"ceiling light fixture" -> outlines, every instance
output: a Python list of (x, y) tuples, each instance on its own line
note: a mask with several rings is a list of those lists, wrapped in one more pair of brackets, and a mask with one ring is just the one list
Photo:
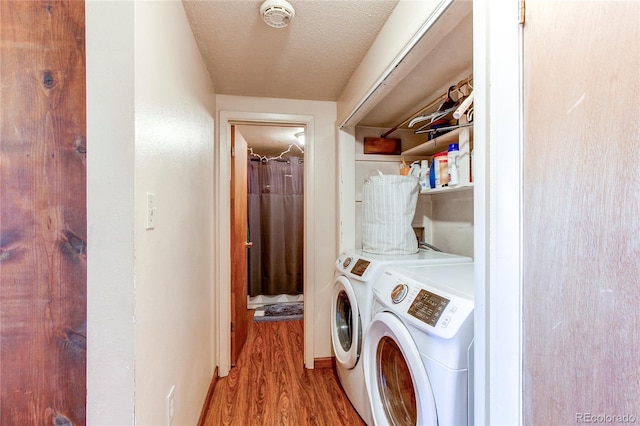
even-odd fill
[(267, 0), (260, 6), (260, 13), (264, 21), (270, 26), (276, 28), (285, 28), (295, 16), (295, 12), (290, 3), (285, 0)]
[(300, 145), (304, 145), (305, 143), (305, 133), (303, 132), (297, 132), (299, 133), (295, 133), (294, 135), (297, 139)]

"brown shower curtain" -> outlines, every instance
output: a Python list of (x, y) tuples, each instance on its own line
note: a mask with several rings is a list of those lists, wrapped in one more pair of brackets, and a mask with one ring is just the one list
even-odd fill
[(248, 169), (248, 213), (249, 235), (253, 245), (249, 252), (249, 295), (253, 297), (260, 295), (303, 294), (303, 237), (304, 203), (303, 186), (304, 166), (302, 158), (292, 157), (288, 161), (274, 160), (267, 161), (249, 160)]

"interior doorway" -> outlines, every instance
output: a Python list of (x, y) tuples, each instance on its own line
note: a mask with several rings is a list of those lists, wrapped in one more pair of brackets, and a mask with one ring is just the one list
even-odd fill
[[(296, 126), (304, 128), (305, 132), (304, 181), (304, 215), (303, 226), (304, 238), (302, 250), (304, 254), (303, 265), (304, 334), (304, 360), (306, 368), (314, 368), (314, 357), (313, 353), (314, 335), (313, 322), (308, 320), (314, 316), (313, 292), (308, 291), (309, 280), (306, 278), (315, 276), (314, 251), (311, 243), (314, 239), (314, 193), (308, 189), (312, 183), (314, 174), (313, 150), (315, 117), (311, 115), (283, 114), (273, 113), (220, 111), (219, 137), (216, 149), (217, 163), (216, 183), (217, 189), (217, 199), (222, 201), (231, 199), (229, 182), (232, 174), (232, 168), (228, 159), (232, 150), (232, 127), (244, 125), (264, 125), (285, 127)], [(218, 310), (216, 319), (217, 329), (219, 376), (227, 376), (231, 367), (231, 327), (232, 309), (230, 305), (231, 297), (231, 276), (232, 262), (229, 255), (231, 242), (230, 223), (230, 209), (217, 209), (215, 235), (217, 256), (216, 261), (216, 279), (217, 283), (216, 298)]]
[(247, 194), (248, 238), (250, 242), (247, 267), (248, 285), (248, 307), (255, 310), (256, 315), (263, 315), (269, 312), (269, 305), (284, 305), (299, 304), (303, 302), (304, 276), (303, 252), (304, 232), (304, 168), (305, 128), (297, 125), (288, 125), (242, 124), (235, 127), (247, 143)]

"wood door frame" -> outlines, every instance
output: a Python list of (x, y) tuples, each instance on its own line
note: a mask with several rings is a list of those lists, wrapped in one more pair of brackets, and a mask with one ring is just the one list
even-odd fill
[(214, 302), (217, 307), (216, 326), (217, 334), (214, 338), (214, 343), (217, 349), (217, 358), (220, 377), (228, 375), (230, 368), (230, 324), (231, 320), (230, 303), (230, 259), (228, 255), (230, 251), (230, 209), (221, 207), (230, 203), (231, 155), (231, 126), (239, 124), (254, 124), (295, 125), (305, 128), (304, 195), (304, 245), (303, 288), (305, 309), (304, 310), (304, 363), (306, 368), (313, 368), (314, 364), (313, 348), (314, 336), (313, 324), (314, 310), (314, 300), (309, 281), (315, 274), (315, 251), (312, 243), (314, 239), (314, 195), (312, 189), (314, 178), (314, 116), (306, 115), (229, 111), (220, 111), (218, 125), (218, 141), (215, 154), (216, 177), (216, 189), (215, 202), (220, 207), (216, 209), (214, 242), (216, 250), (215, 269)]

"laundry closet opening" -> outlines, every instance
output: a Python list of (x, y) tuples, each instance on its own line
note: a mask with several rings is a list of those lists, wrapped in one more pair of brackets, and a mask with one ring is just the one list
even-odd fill
[(303, 300), (304, 268), (304, 127), (296, 126), (242, 124), (235, 127), (247, 142), (247, 233), (249, 245), (247, 263), (248, 298), (247, 307), (255, 310), (257, 316), (265, 315), (265, 311), (270, 314), (289, 314), (298, 314)]

